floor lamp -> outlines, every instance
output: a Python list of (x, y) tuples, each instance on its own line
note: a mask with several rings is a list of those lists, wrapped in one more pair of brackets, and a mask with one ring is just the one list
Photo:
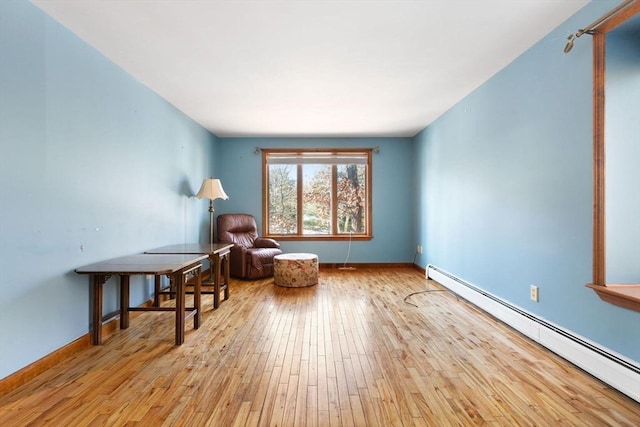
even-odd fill
[(203, 180), (201, 187), (196, 197), (200, 199), (206, 198), (210, 200), (209, 208), (210, 222), (210, 237), (209, 242), (214, 244), (214, 213), (213, 200), (220, 198), (226, 200), (228, 197), (223, 188), (219, 179), (209, 178)]

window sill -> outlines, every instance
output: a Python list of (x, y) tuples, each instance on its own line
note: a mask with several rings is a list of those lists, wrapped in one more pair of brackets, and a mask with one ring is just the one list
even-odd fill
[(594, 290), (603, 301), (631, 310), (640, 312), (640, 284), (607, 284), (603, 286), (601, 285), (587, 284), (586, 286)]
[(372, 240), (373, 236), (367, 235), (350, 235), (352, 236), (346, 235), (307, 235), (303, 236), (295, 235), (265, 235), (262, 237), (267, 237), (279, 241), (347, 241), (351, 240), (356, 241), (363, 241)]

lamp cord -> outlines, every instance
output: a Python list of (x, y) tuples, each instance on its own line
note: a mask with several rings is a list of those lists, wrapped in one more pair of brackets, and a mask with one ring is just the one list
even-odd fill
[[(457, 301), (459, 301), (459, 298), (457, 294), (449, 289), (426, 289), (428, 290), (419, 291), (411, 293), (405, 296), (406, 297), (402, 300), (407, 304), (412, 305), (416, 307), (420, 307), (419, 306), (415, 304), (408, 301), (408, 299), (412, 296), (420, 294), (428, 293), (441, 292), (450, 292), (455, 296)], [(418, 254), (417, 250), (414, 256), (414, 264)], [(427, 278), (427, 286), (429, 286), (429, 278)], [(427, 273), (429, 268), (430, 264), (428, 264), (427, 267)]]
[(352, 232), (350, 229), (349, 234), (349, 238), (348, 249), (347, 254), (345, 260), (343, 264), (343, 267), (346, 268), (346, 265), (350, 255), (351, 246), (352, 236)]
[(457, 294), (448, 289), (427, 289), (429, 290), (425, 290), (411, 293), (406, 296), (403, 301), (408, 304), (416, 307), (420, 307), (419, 306), (415, 304), (408, 301), (406, 300), (412, 296), (419, 294), (431, 293), (440, 292), (449, 292), (453, 295), (454, 295), (457, 301), (461, 301), (460, 300)]

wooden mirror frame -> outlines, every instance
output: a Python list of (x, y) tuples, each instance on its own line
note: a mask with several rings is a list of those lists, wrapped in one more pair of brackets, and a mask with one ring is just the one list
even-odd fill
[(635, 2), (626, 8), (602, 23), (593, 32), (593, 196), (593, 272), (592, 283), (586, 285), (595, 291), (602, 300), (635, 311), (640, 311), (640, 284), (606, 284), (606, 239), (605, 173), (606, 169), (605, 160), (605, 79), (606, 60), (605, 53), (607, 33), (616, 28), (640, 12), (640, 2)]

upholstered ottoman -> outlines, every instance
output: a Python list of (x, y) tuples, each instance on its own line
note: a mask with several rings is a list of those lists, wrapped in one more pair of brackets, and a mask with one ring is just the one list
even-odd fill
[(308, 253), (289, 253), (274, 256), (274, 281), (276, 285), (287, 287), (306, 287), (318, 284), (318, 259), (317, 255)]

